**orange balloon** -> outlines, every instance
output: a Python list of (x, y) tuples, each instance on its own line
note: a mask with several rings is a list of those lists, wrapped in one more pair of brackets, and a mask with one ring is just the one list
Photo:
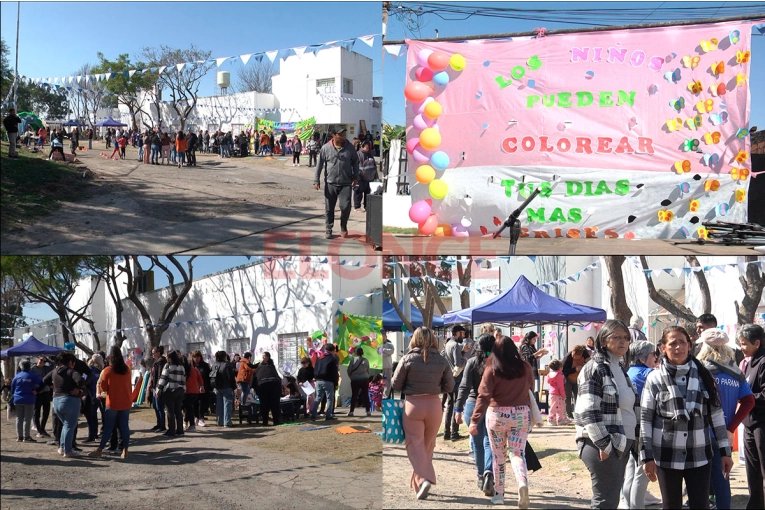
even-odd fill
[(435, 72), (443, 70), (448, 66), (450, 61), (450, 57), (444, 53), (439, 51), (434, 51), (428, 58), (428, 67)]
[(451, 236), (451, 226), (447, 224), (440, 224), (436, 229), (434, 233), (434, 236), (447, 236), (447, 237)]
[(423, 83), (418, 81), (413, 81), (406, 85), (404, 90), (404, 94), (407, 99), (412, 102), (420, 102), (425, 100), (432, 91), (432, 89)]
[(415, 177), (418, 182), (422, 184), (428, 184), (435, 179), (436, 171), (429, 165), (423, 165), (418, 167), (415, 173)]
[(435, 232), (438, 227), (438, 220), (437, 216), (432, 214), (423, 222), (418, 225), (420, 232), (424, 235), (431, 235)]

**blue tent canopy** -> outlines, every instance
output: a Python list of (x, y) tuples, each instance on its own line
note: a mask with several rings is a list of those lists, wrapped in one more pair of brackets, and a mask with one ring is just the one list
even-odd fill
[(116, 120), (115, 120), (111, 117), (109, 117), (109, 118), (95, 125), (97, 127), (126, 127), (127, 125)]
[(62, 124), (64, 126), (83, 126), (86, 124), (85, 123), (75, 119), (71, 119)]
[(25, 341), (17, 345), (4, 350), (0, 354), (4, 357), (16, 357), (42, 355), (55, 355), (62, 352), (61, 348), (50, 346), (41, 342), (33, 336), (29, 336)]
[[(401, 331), (403, 321), (389, 301), (383, 300), (383, 329), (389, 331)], [(421, 312), (414, 305), (410, 303), (410, 316), (413, 327), (420, 327), (424, 324)], [(434, 315), (432, 323), (434, 328), (444, 327), (444, 321), (440, 316)], [(404, 308), (403, 300), (398, 303), (400, 310)]]
[(487, 302), (474, 307), (447, 313), (443, 317), (445, 324), (490, 322), (497, 323), (577, 323), (600, 322), (604, 321), (608, 318), (605, 310), (569, 302), (547, 294), (533, 284), (524, 276), (520, 276), (512, 288), (495, 297)]

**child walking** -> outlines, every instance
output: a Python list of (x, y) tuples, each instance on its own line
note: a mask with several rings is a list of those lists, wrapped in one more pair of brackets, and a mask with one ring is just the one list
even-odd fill
[(562, 362), (554, 358), (548, 365), (550, 372), (547, 377), (547, 383), (550, 389), (550, 393), (551, 403), (548, 418), (549, 425), (564, 425), (570, 423), (565, 411), (565, 382), (562, 370)]

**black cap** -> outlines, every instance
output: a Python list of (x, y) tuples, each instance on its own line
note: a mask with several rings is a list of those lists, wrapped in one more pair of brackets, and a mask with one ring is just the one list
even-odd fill
[(457, 325), (452, 328), (452, 335), (454, 335), (459, 332), (462, 331), (462, 332), (466, 332), (466, 330), (463, 326), (459, 325)]
[(330, 131), (333, 134), (345, 133), (347, 130), (346, 126), (340, 125), (336, 125), (331, 128)]

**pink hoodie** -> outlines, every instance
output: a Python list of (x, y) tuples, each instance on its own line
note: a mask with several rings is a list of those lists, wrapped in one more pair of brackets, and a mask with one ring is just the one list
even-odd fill
[(551, 371), (547, 378), (547, 382), (550, 389), (550, 395), (565, 396), (564, 377), (561, 371)]

